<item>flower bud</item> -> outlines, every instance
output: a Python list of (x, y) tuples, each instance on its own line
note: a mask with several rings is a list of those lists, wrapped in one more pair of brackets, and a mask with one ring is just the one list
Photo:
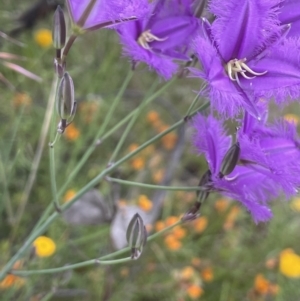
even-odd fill
[(53, 45), (55, 49), (61, 49), (64, 47), (66, 40), (66, 28), (64, 15), (63, 11), (59, 5), (58, 5), (56, 10), (54, 14), (53, 22), (53, 26), (52, 35)]
[(138, 213), (136, 213), (131, 220), (128, 226), (126, 234), (126, 238), (130, 248), (131, 248), (131, 258), (134, 259), (138, 259), (140, 256), (145, 245), (147, 241), (147, 232), (142, 219)]
[(229, 174), (233, 171), (239, 160), (240, 154), (240, 147), (238, 142), (237, 142), (231, 146), (225, 155), (221, 164), (221, 166), (219, 176), (221, 177), (225, 176)]

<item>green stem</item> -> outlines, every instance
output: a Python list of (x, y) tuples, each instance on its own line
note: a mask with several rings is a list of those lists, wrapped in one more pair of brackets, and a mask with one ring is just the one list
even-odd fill
[(178, 186), (164, 186), (156, 185), (141, 183), (130, 181), (115, 178), (107, 177), (106, 176), (107, 181), (112, 182), (113, 182), (129, 186), (141, 187), (144, 188), (160, 190), (179, 191), (200, 191), (205, 190), (205, 188), (198, 186), (193, 187), (193, 186), (186, 187)]
[[(135, 150), (125, 156), (118, 161), (114, 164), (108, 167), (92, 180), (81, 189), (74, 198), (67, 203), (62, 206), (62, 211), (66, 210), (84, 194), (97, 184), (107, 175), (115, 169), (120, 165), (133, 157), (148, 146), (167, 134), (181, 125), (185, 122), (186, 118), (179, 121), (169, 128), (163, 132), (157, 135), (140, 146)], [(39, 228), (35, 230), (33, 234), (29, 236), (29, 237), (24, 244), (13, 257), (9, 260), (0, 273), (0, 281), (4, 278), (6, 274), (10, 271), (16, 261), (23, 256), (26, 251), (31, 245), (37, 236), (38, 236), (45, 232), (46, 230), (59, 215), (57, 212), (54, 212)], [(196, 114), (198, 111), (206, 109), (210, 103), (208, 102), (203, 105), (197, 109), (192, 112), (189, 116), (190, 117)]]
[[(68, 176), (68, 177), (59, 191), (57, 195), (57, 199), (61, 199), (60, 198), (66, 190), (68, 186), (73, 180), (79, 172), (91, 155), (97, 146), (99, 138), (105, 131), (111, 119), (111, 117), (115, 111), (133, 75), (133, 71), (129, 71), (117, 95), (114, 99), (106, 116), (102, 124), (97, 133), (93, 142), (85, 152), (84, 154), (73, 170)], [(46, 209), (43, 213), (38, 222), (35, 226), (31, 232), (32, 235), (36, 229), (41, 225), (53, 210), (53, 203), (51, 203)]]
[[(116, 158), (118, 155), (128, 135), (137, 119), (140, 114), (142, 110), (146, 105), (146, 103), (147, 97), (145, 97), (139, 106), (136, 110), (122, 135), (109, 161), (109, 163), (113, 163)], [(153, 88), (156, 86), (156, 81), (152, 86), (150, 90), (147, 94), (150, 94), (151, 96)]]
[(206, 85), (204, 85), (197, 94), (193, 100), (187, 111), (186, 116), (189, 116), (194, 107), (198, 100), (200, 96), (202, 91), (204, 90), (205, 86)]
[(132, 261), (132, 257), (127, 257), (122, 259), (110, 260), (102, 261), (99, 259), (95, 259), (89, 260), (75, 264), (63, 266), (63, 267), (47, 269), (36, 270), (18, 271), (16, 270), (12, 271), (12, 274), (20, 276), (28, 276), (33, 275), (48, 274), (61, 272), (89, 266), (93, 265), (97, 266), (98, 265), (109, 265), (118, 264), (130, 261)]
[(56, 177), (55, 166), (55, 162), (54, 147), (52, 146), (49, 147), (50, 155), (50, 177), (52, 193), (53, 203), (54, 206), (57, 211), (60, 212), (60, 207), (58, 199), (56, 183)]
[[(109, 260), (104, 260), (109, 258), (118, 256), (130, 251), (130, 247), (127, 247), (120, 250), (104, 256), (94, 259), (74, 264), (56, 268), (36, 270), (26, 270), (22, 271), (16, 270), (12, 270), (12, 274), (20, 276), (27, 276), (32, 275), (45, 274), (61, 272), (89, 266), (94, 265), (109, 265), (122, 263), (127, 262), (132, 260), (131, 257), (121, 258), (123, 259)], [(182, 223), (180, 219), (177, 222), (154, 234), (148, 237), (147, 242), (154, 240), (157, 237), (163, 234), (178, 225)]]

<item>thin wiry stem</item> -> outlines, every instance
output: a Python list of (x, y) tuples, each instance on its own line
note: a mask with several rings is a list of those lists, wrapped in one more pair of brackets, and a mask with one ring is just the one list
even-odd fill
[(200, 191), (205, 190), (208, 188), (197, 186), (193, 187), (193, 186), (186, 187), (180, 186), (165, 186), (148, 184), (130, 181), (115, 178), (107, 177), (106, 178), (109, 182), (113, 182), (125, 185), (130, 186), (140, 187), (150, 189), (160, 190), (179, 191)]
[[(185, 117), (166, 130), (141, 145), (136, 149), (119, 160), (113, 165), (109, 166), (105, 169), (97, 176), (87, 184), (68, 202), (61, 207), (62, 211), (66, 210), (76, 202), (79, 198), (102, 180), (106, 176), (113, 171), (119, 166), (130, 159), (150, 145), (177, 128), (181, 125), (187, 121)], [(5, 276), (12, 268), (14, 264), (17, 260), (23, 256), (27, 250), (32, 244), (35, 239), (40, 235), (46, 231), (46, 230), (53, 222), (59, 215), (57, 212), (55, 212), (42, 224), (41, 224), (27, 240), (24, 244), (13, 257), (9, 260), (0, 273), (0, 280), (2, 280)], [(190, 118), (198, 112), (206, 109), (210, 105), (209, 101), (200, 107), (193, 111), (189, 116)]]
[(33, 185), (35, 181), (37, 172), (43, 151), (45, 144), (50, 124), (52, 114), (55, 101), (56, 89), (58, 80), (55, 75), (54, 81), (53, 80), (49, 96), (48, 103), (40, 136), (36, 152), (31, 166), (31, 170), (26, 184), (15, 218), (15, 222), (13, 230), (13, 234), (12, 237), (14, 237), (17, 232), (18, 227), (22, 217), (30, 195)]

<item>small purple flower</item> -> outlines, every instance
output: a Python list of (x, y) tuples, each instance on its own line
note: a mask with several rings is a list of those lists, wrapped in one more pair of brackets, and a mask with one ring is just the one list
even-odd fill
[[(74, 23), (78, 25), (82, 28), (86, 30), (93, 30), (104, 27), (110, 26), (123, 21), (134, 19), (141, 17), (148, 12), (148, 8), (149, 8), (147, 0), (67, 0), (67, 3), (70, 15)], [(82, 19), (84, 13), (88, 14)]]
[(300, 1), (298, 0), (285, 0), (280, 4), (279, 13), (279, 19), (282, 25), (283, 24), (291, 24), (291, 28), (288, 33), (286, 37), (300, 37)]
[(245, 109), (254, 116), (259, 117), (259, 111), (257, 107), (257, 99), (263, 97), (267, 100), (274, 96), (277, 103), (283, 103), (288, 97), (294, 99), (300, 95), (300, 69), (299, 58), (300, 42), (296, 40), (288, 40), (283, 37), (289, 29), (289, 25), (280, 26), (277, 16), (278, 5), (280, 1), (274, 0), (213, 0), (210, 4), (210, 9), (217, 17), (210, 27), (207, 21), (203, 21), (203, 31), (194, 42), (194, 48), (203, 70), (192, 69), (194, 75), (202, 78), (208, 83), (206, 91), (211, 101), (212, 106), (223, 115), (232, 117), (239, 113), (241, 109)]
[(238, 200), (249, 210), (255, 222), (266, 221), (272, 217), (272, 213), (267, 205), (270, 200), (277, 197), (284, 192), (288, 197), (297, 193), (297, 189), (300, 183), (300, 160), (299, 139), (296, 134), (295, 125), (283, 122), (279, 122), (273, 126), (267, 127), (264, 120), (260, 122), (246, 113), (243, 124), (237, 137), (240, 148), (239, 162), (230, 174), (223, 176), (220, 173), (220, 169), (225, 156), (231, 145), (231, 137), (226, 134), (223, 128), (223, 124), (212, 116), (206, 118), (199, 114), (193, 120), (193, 125), (196, 130), (193, 140), (197, 152), (204, 155), (207, 161), (210, 175), (204, 186), (206, 186), (209, 192), (219, 192), (227, 196)]
[(124, 54), (130, 57), (133, 62), (145, 62), (152, 69), (156, 70), (163, 78), (168, 79), (176, 72), (178, 67), (174, 60), (182, 60), (189, 61), (188, 50), (188, 45), (195, 35), (199, 26), (199, 20), (193, 16), (192, 4), (194, 0), (156, 0), (151, 5), (150, 13), (144, 18), (118, 26), (118, 31), (121, 41), (124, 46)]

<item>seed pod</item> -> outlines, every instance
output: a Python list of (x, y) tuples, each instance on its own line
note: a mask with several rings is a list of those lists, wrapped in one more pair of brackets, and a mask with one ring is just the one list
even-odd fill
[[(198, 186), (202, 187), (203, 186), (207, 186), (211, 181), (211, 175), (212, 175), (210, 170), (208, 170), (203, 174), (202, 178), (201, 178)], [(202, 202), (206, 200), (209, 194), (209, 186), (207, 190), (199, 191), (197, 191), (197, 195), (199, 203), (200, 202)]]
[(142, 219), (138, 213), (136, 213), (131, 220), (128, 226), (126, 234), (126, 238), (130, 248), (131, 248), (131, 258), (134, 259), (138, 259), (140, 256), (145, 245), (147, 241), (147, 232)]
[(74, 88), (73, 81), (71, 77), (67, 71), (62, 78), (59, 84), (59, 86), (57, 92), (57, 111), (61, 119), (65, 119), (69, 122), (71, 121), (70, 118), (73, 119), (74, 116), (76, 111), (76, 104), (74, 94)]
[(238, 142), (237, 142), (231, 146), (225, 155), (221, 164), (220, 172), (219, 175), (221, 178), (229, 174), (233, 171), (237, 164), (239, 160), (240, 154), (240, 147)]
[(53, 45), (55, 49), (61, 49), (64, 47), (66, 40), (66, 28), (64, 15), (63, 11), (59, 5), (58, 5), (56, 10), (54, 14), (53, 22), (53, 26), (52, 35)]

